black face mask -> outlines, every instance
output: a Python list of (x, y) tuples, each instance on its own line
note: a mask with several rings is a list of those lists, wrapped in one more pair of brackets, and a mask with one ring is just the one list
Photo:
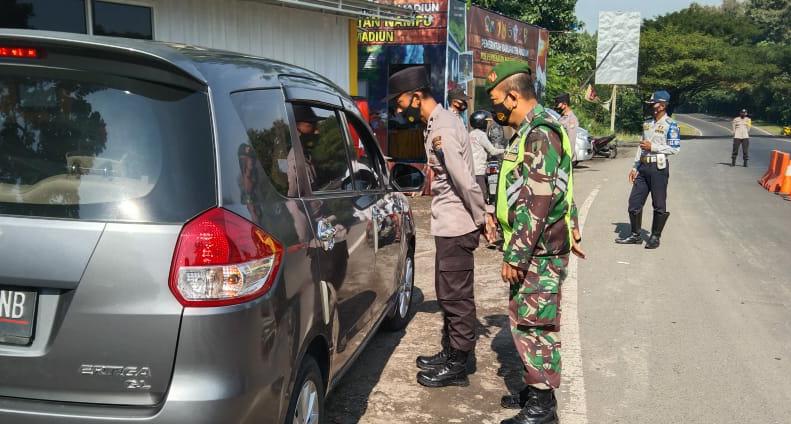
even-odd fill
[(315, 134), (301, 134), (300, 137), (303, 146), (306, 153), (310, 153), (314, 149), (318, 143), (319, 135)]
[(506, 126), (509, 125), (509, 119), (514, 109), (509, 109), (505, 106), (504, 101), (500, 103), (494, 104), (491, 110), (493, 119), (496, 123), (502, 126)]
[(420, 122), (420, 109), (411, 105), (403, 111), (402, 114), (407, 123), (411, 125), (416, 124)]
[(467, 106), (466, 102), (460, 102), (460, 103), (456, 108), (459, 112), (463, 112), (467, 110), (468, 106)]

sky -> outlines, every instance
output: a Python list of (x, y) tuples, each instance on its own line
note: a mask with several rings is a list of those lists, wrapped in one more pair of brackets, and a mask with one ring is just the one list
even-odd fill
[[(600, 11), (637, 11), (641, 12), (642, 18), (647, 19), (662, 15), (688, 7), (693, 2), (689, 0), (638, 1), (632, 0), (578, 0), (576, 8), (577, 15), (585, 24), (585, 30), (591, 33), (597, 31), (598, 21), (598, 15)], [(696, 0), (695, 3), (706, 5), (718, 5), (722, 4), (722, 0)]]

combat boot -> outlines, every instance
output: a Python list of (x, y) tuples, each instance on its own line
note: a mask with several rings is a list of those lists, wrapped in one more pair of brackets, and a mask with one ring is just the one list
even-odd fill
[(448, 337), (443, 335), (441, 343), (442, 349), (437, 353), (433, 355), (419, 356), (416, 359), (416, 366), (422, 370), (433, 370), (444, 366), (447, 360), (450, 348)]
[(732, 158), (731, 165), (729, 166), (734, 167), (736, 166), (736, 158), (734, 158), (736, 157)]
[(450, 348), (445, 364), (439, 368), (431, 370), (425, 370), (418, 373), (417, 378), (418, 383), (424, 386), (429, 387), (464, 386), (469, 386), (467, 364), (470, 353), (452, 348)]
[(748, 160), (744, 160), (743, 165), (745, 168), (748, 167)]
[(555, 397), (553, 389), (543, 390), (534, 388), (530, 388), (527, 401), (521, 411), (515, 417), (501, 421), (501, 424), (558, 424), (557, 407), (557, 401)]
[(501, 406), (505, 409), (520, 409), (524, 408), (531, 396), (531, 391), (535, 389), (531, 386), (527, 386), (518, 393), (505, 395), (501, 397)]
[(615, 242), (619, 244), (642, 244), (642, 239), (640, 235), (641, 230), (642, 218), (642, 211), (640, 211), (636, 213), (629, 213), (631, 233), (628, 237), (615, 239)]
[(652, 226), (652, 233), (645, 247), (647, 249), (655, 249), (660, 246), (660, 242), (661, 234), (668, 218), (670, 214), (669, 212), (659, 213), (654, 211), (654, 216)]

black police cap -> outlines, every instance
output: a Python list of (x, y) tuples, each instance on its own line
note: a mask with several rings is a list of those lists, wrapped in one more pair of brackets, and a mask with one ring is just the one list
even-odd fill
[(418, 90), (424, 88), (429, 87), (428, 75), (424, 66), (415, 66), (406, 68), (391, 75), (388, 81), (388, 95), (385, 100), (389, 102), (403, 93)]

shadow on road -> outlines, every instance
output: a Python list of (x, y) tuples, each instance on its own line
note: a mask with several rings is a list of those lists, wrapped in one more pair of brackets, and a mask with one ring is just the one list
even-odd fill
[(491, 348), (496, 354), (500, 366), (496, 374), (503, 378), (509, 392), (515, 393), (521, 390), (524, 386), (522, 377), (523, 367), (512, 338), (508, 316), (503, 314), (497, 315), (489, 315), (484, 318), (485, 326), (499, 328), (491, 343)]
[[(358, 424), (369, 407), (369, 401), (373, 391), (380, 379), (386, 365), (406, 333), (406, 329), (391, 333), (381, 329), (373, 338), (349, 371), (341, 380), (328, 398), (327, 407), (328, 423), (339, 424)], [(420, 288), (414, 286), (410, 322), (417, 312), (431, 313), (435, 309), (439, 311), (436, 301), (425, 302), (424, 294)]]
[[(631, 223), (611, 223), (615, 226), (614, 231), (618, 238), (623, 238), (628, 237), (631, 233)], [(645, 229), (641, 229), (641, 235), (644, 239), (650, 237), (650, 232)]]

